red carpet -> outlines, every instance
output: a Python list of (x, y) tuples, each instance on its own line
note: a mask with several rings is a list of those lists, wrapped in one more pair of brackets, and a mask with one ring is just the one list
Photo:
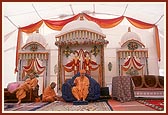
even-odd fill
[(143, 104), (152, 108), (159, 111), (163, 111), (164, 109), (164, 100), (136, 100), (140, 103)]

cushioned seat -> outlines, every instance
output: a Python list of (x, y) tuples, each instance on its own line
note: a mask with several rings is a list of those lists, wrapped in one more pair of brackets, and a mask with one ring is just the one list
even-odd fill
[(132, 76), (133, 85), (134, 87), (133, 86), (134, 96), (137, 98), (141, 97), (154, 98), (164, 98), (164, 76), (150, 75), (146, 75), (142, 76)]
[[(78, 73), (70, 79), (65, 82), (62, 86), (62, 96), (65, 101), (70, 102), (74, 101), (76, 100), (72, 93), (71, 89), (74, 85), (74, 80), (75, 78), (80, 76), (80, 73)], [(97, 81), (92, 78), (88, 75), (86, 73), (86, 78), (87, 76), (90, 82), (89, 91), (89, 93), (86, 99), (88, 101), (94, 101), (98, 99), (99, 99), (100, 95), (100, 86)]]

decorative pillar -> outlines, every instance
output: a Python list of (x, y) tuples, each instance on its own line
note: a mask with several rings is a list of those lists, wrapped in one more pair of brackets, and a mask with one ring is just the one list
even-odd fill
[(48, 73), (48, 60), (46, 60), (46, 71), (45, 80), (46, 84), (45, 82), (45, 87), (49, 86), (48, 85), (48, 77), (47, 79)]
[(23, 81), (21, 72), (22, 70), (22, 61), (23, 60), (19, 59), (19, 70), (18, 74), (19, 72), (18, 77), (18, 81), (22, 81), (22, 79)]
[(119, 77), (120, 75), (120, 55), (118, 58), (118, 62), (119, 72)]
[(118, 65), (119, 77), (121, 73), (120, 68), (120, 57), (118, 61)]
[(100, 77), (101, 81), (100, 86), (102, 86), (100, 87), (105, 86), (105, 80), (104, 75), (105, 77), (104, 72), (104, 45), (101, 45), (101, 76)]
[(58, 51), (58, 74), (57, 78), (58, 86), (58, 90), (62, 89), (61, 88), (62, 83), (61, 70), (61, 46), (59, 46)]
[(79, 37), (79, 31), (76, 31), (76, 39), (80, 38)]
[(148, 57), (146, 57), (146, 63), (147, 75), (149, 75), (148, 64)]

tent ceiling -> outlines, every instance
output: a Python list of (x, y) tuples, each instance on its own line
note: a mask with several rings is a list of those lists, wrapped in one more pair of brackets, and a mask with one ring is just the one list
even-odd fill
[(123, 15), (129, 17), (148, 23), (157, 25), (159, 30), (159, 36), (161, 43), (161, 58), (160, 68), (162, 68), (163, 70), (164, 61), (163, 59), (165, 55), (164, 53), (165, 49), (164, 50), (165, 33), (164, 35), (166, 21), (165, 23), (166, 17), (166, 2), (154, 2), (156, 3), (150, 2), (146, 3), (128, 2), (107, 2), (99, 2), (94, 3), (92, 2), (88, 3), (84, 3), (80, 2), (80, 3), (71, 2), (67, 3), (62, 2), (56, 2), (54, 3), (48, 2), (43, 3), (39, 2), (2, 2), (2, 26), (4, 42), (1, 43), (3, 43), (4, 57), (2, 63), (3, 61), (4, 74), (6, 82), (15, 81), (15, 77), (11, 77), (11, 76), (15, 76), (17, 75), (13, 73), (15, 66), (15, 58), (16, 52), (17, 38), (18, 32), (13, 30), (17, 30), (18, 27), (23, 27), (37, 22), (41, 20), (41, 19), (54, 20), (61, 20), (69, 18), (76, 14), (84, 12), (93, 17), (104, 19), (111, 19), (119, 17)]
[(164, 27), (165, 9), (165, 4), (164, 2), (160, 2), (154, 3), (155, 2), (143, 3), (129, 2), (125, 3), (120, 2), (120, 3), (115, 2), (111, 2), (107, 3), (108, 2), (89, 3), (65, 3), (55, 2), (51, 3), (51, 2), (47, 3), (31, 2), (20, 2), (16, 3), (12, 2), (3, 2), (3, 11), (4, 25), (8, 27), (8, 29), (4, 30), (6, 34), (15, 29), (17, 29), (17, 27), (23, 27), (34, 23), (37, 22), (42, 19), (57, 20), (62, 20), (70, 17), (79, 13), (85, 12), (93, 17), (105, 19), (105, 18), (110, 19), (118, 17), (123, 15), (129, 17), (148, 23), (155, 24), (158, 26), (160, 34), (164, 35), (163, 32)]

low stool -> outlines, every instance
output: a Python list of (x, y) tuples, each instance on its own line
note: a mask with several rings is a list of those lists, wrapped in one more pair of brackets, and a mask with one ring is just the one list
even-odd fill
[(73, 105), (88, 105), (88, 101), (73, 101)]

